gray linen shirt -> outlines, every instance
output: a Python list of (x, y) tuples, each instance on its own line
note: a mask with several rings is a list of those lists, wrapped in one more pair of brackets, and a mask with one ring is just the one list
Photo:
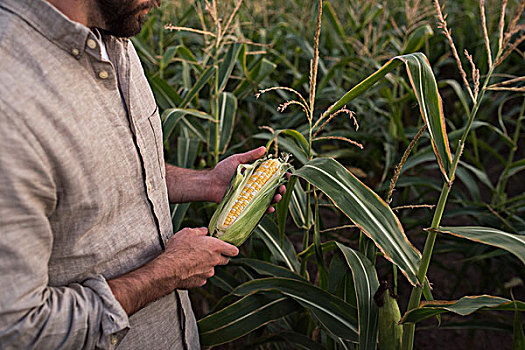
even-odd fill
[(159, 349), (198, 348), (199, 344), (195, 319), (186, 291), (177, 291), (147, 306), (129, 318), (113, 295), (106, 281), (141, 266), (161, 253), (172, 232), (167, 195), (160, 120), (154, 99), (133, 46), (129, 40), (103, 36), (111, 62), (103, 60), (96, 35), (83, 25), (71, 21), (47, 2), (40, 0), (0, 0), (0, 348), (78, 349), (85, 348)]

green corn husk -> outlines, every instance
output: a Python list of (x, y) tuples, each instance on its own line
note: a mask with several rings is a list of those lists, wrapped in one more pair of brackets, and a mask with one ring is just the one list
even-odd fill
[(240, 246), (249, 236), (255, 228), (271, 203), (277, 188), (286, 181), (286, 172), (290, 170), (291, 166), (288, 162), (289, 155), (285, 155), (277, 159), (282, 163), (279, 168), (250, 201), (235, 221), (226, 228), (223, 224), (234, 204), (236, 199), (239, 195), (250, 177), (256, 170), (259, 165), (270, 157), (260, 159), (251, 164), (242, 164), (238, 166), (237, 170), (223, 199), (214, 213), (211, 219), (208, 227), (210, 234), (236, 246)]
[(374, 297), (376, 303), (379, 307), (379, 315), (378, 350), (397, 350), (401, 349), (401, 343), (403, 330), (403, 326), (398, 323), (401, 318), (401, 314), (398, 305), (396, 297), (386, 282), (382, 282)]

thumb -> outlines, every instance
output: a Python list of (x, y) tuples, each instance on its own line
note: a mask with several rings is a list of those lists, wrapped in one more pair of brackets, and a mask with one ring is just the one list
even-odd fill
[(238, 154), (238, 156), (237, 154), (238, 160), (241, 164), (250, 163), (264, 156), (266, 149), (264, 146), (262, 146), (247, 152)]

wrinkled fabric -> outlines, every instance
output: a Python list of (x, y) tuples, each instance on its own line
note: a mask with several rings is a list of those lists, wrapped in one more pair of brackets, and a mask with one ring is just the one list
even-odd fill
[[(36, 348), (41, 349), (90, 349), (94, 348), (157, 349), (199, 348), (197, 327), (186, 291), (178, 291), (158, 300), (129, 317), (112, 294), (106, 281), (142, 266), (161, 253), (172, 231), (165, 179), (161, 123), (155, 101), (131, 41), (106, 35), (99, 37), (85, 26), (71, 21), (43, 0), (1, 0), (0, 6), (0, 349)], [(99, 40), (104, 40), (110, 61), (102, 59)]]

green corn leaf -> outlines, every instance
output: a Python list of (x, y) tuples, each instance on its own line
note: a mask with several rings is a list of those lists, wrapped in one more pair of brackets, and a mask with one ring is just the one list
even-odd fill
[(190, 63), (197, 73), (202, 73), (203, 69), (199, 63), (198, 62), (195, 56), (187, 47), (183, 45), (179, 45), (176, 49), (176, 54), (183, 59)]
[(429, 63), (425, 55), (421, 53), (416, 53), (394, 57), (378, 70), (349, 91), (339, 100), (330, 107), (323, 115), (330, 115), (344, 106), (352, 100), (362, 94), (371, 87), (379, 80), (396, 68), (404, 64), (407, 70), (411, 85), (420, 107), (420, 112), (424, 121), (427, 125), (431, 137), (433, 149), (442, 172), (446, 177), (451, 167), (451, 155), (448, 138), (446, 132), (441, 98), (439, 94), (435, 78)]
[(321, 289), (326, 290), (328, 289), (328, 273), (327, 269), (325, 265), (320, 234), (320, 222), (318, 201), (317, 192), (313, 191), (315, 201), (314, 210), (314, 217), (313, 240), (315, 249), (317, 264), (319, 280), (318, 284)]
[[(310, 246), (298, 254), (298, 257), (302, 260), (308, 259), (311, 257), (315, 254), (315, 248), (314, 244), (311, 244)], [(337, 244), (337, 242), (333, 241), (330, 241), (322, 243), (322, 249), (323, 253), (324, 253), (338, 249)]]
[(415, 29), (410, 35), (402, 51), (402, 54), (407, 54), (412, 53), (419, 50), (428, 38), (430, 38), (434, 33), (430, 25), (426, 24)]
[(442, 102), (432, 70), (426, 56), (420, 53), (404, 56), (408, 75), (419, 104), (421, 114), (427, 126), (432, 141), (432, 145), (439, 165), (444, 175), (449, 173), (451, 165), (451, 153), (445, 127), (445, 119), (443, 113)]
[[(279, 148), (293, 155), (293, 159), (298, 162), (302, 164), (306, 163), (308, 160), (306, 156), (300, 148), (294, 141), (289, 138), (282, 137), (278, 137)], [(273, 143), (273, 134), (265, 133), (259, 133), (251, 136), (256, 139), (264, 140), (268, 141), (266, 145)]]
[(518, 173), (524, 170), (525, 170), (525, 159), (522, 159), (512, 163), (508, 169), (507, 175), (510, 177), (511, 176), (513, 176)]
[(460, 227), (439, 227), (438, 232), (445, 233), (480, 243), (500, 248), (505, 250), (515, 255), (525, 265), (525, 236), (521, 235), (513, 234), (492, 228), (486, 227), (464, 226)]
[(325, 350), (326, 348), (310, 339), (311, 338), (301, 333), (290, 331), (282, 331), (284, 332), (274, 333), (262, 338), (258, 339), (256, 343), (251, 343), (243, 348), (248, 349), (261, 348), (257, 345), (279, 342), (284, 342), (289, 345), (283, 349), (291, 348), (295, 349), (312, 350)]
[(173, 59), (176, 53), (177, 49), (177, 47), (173, 46), (169, 46), (169, 47), (165, 49), (164, 53), (161, 60), (160, 60), (159, 64), (161, 68), (162, 69), (163, 69), (169, 65)]
[[(231, 274), (228, 271), (224, 266), (218, 266), (215, 270), (214, 276), (209, 279), (209, 282), (225, 291), (225, 292), (230, 293), (242, 282), (239, 281)], [(234, 299), (230, 302), (233, 302), (237, 299)], [(214, 307), (220, 306), (219, 304)]]
[(200, 91), (210, 80), (214, 76), (215, 71), (213, 67), (209, 67), (203, 71), (199, 78), (192, 88), (184, 97), (182, 101), (178, 107), (181, 108), (185, 108), (189, 105), (193, 98), (197, 96)]
[[(335, 88), (339, 88), (335, 82), (341, 71), (343, 69), (349, 65), (353, 64), (357, 64), (362, 63), (360, 59), (354, 56), (350, 56), (339, 58), (337, 62), (330, 67), (325, 75), (323, 75), (316, 88), (318, 91), (322, 91), (329, 84), (335, 87)], [(349, 44), (344, 44), (347, 45), (351, 47)], [(326, 1), (325, 4), (329, 4)]]
[(234, 67), (240, 52), (243, 45), (244, 44), (236, 43), (230, 46), (219, 68), (219, 92), (223, 91), (229, 79)]
[[(489, 123), (482, 121), (474, 120), (471, 126), (471, 131), (472, 131), (481, 127), (486, 127), (497, 134), (500, 138), (503, 141), (510, 147), (515, 147), (513, 140), (501, 130), (495, 126)], [(459, 139), (463, 133), (465, 126), (449, 133), (449, 140), (453, 141)]]
[(481, 201), (481, 194), (480, 189), (478, 183), (470, 173), (462, 167), (458, 167), (455, 174), (457, 179), (461, 180), (461, 182), (466, 186), (466, 191), (474, 201)]
[(411, 284), (416, 285), (418, 281), (416, 276), (421, 256), (416, 248), (412, 246), (405, 234), (399, 221), (388, 205), (375, 193), (360, 181), (338, 162), (330, 158), (318, 158), (309, 162), (295, 172), (294, 176), (300, 176), (325, 193), (340, 210), (351, 220), (369, 237), (374, 241), (376, 245), (384, 254), (385, 258), (398, 266)]
[[(199, 141), (195, 139), (183, 137), (179, 137), (177, 140), (177, 153), (176, 166), (183, 168), (192, 168), (196, 158), (199, 144)], [(177, 232), (180, 228), (185, 215), (191, 203), (181, 203), (172, 205), (171, 213), (171, 217), (173, 226), (173, 231)]]
[(282, 243), (284, 239), (285, 233), (286, 223), (293, 192), (298, 178), (291, 178), (286, 185), (286, 191), (281, 200), (277, 203), (276, 207), (277, 217), (277, 222), (279, 231), (280, 241)]
[(258, 87), (259, 83), (272, 73), (276, 69), (277, 65), (274, 63), (264, 58), (258, 62), (253, 69), (250, 70), (247, 75), (248, 80), (242, 80), (237, 86), (234, 91), (234, 93), (240, 100), (248, 95), (250, 91), (250, 87), (254, 88), (254, 89)]
[(235, 265), (246, 266), (256, 271), (260, 275), (265, 276), (287, 278), (293, 279), (304, 280), (304, 278), (290, 270), (286, 268), (276, 265), (270, 263), (265, 261), (255, 259), (241, 258), (236, 258), (231, 260), (230, 264)]
[(243, 44), (239, 53), (238, 57), (244, 76), (249, 78), (249, 74), (250, 74), (249, 70), (247, 66), (246, 51), (247, 53), (247, 45), (245, 44)]
[(233, 341), (272, 321), (288, 315), (298, 310), (299, 306), (294, 300), (285, 296), (263, 295), (258, 293), (248, 295), (221, 310), (199, 320), (197, 323), (199, 330), (201, 346), (205, 347), (218, 345)]
[[(315, 223), (313, 218), (310, 214), (309, 223), (306, 222), (307, 202), (307, 197), (306, 192), (300, 182), (297, 182), (294, 188), (291, 192), (290, 206), (289, 207), (291, 216), (295, 224), (298, 228), (302, 228), (306, 229), (311, 227)], [(312, 212), (311, 208), (309, 212)]]
[(166, 110), (165, 110), (161, 117), (163, 130), (164, 145), (165, 143), (166, 145), (170, 137), (178, 122), (182, 120), (188, 129), (194, 133), (197, 136), (204, 142), (206, 142), (205, 132), (200, 124), (188, 122), (188, 117), (190, 116), (214, 122), (213, 117), (206, 113), (191, 109), (171, 108)]
[[(467, 117), (470, 115), (469, 102), (469, 100), (465, 94), (463, 89), (461, 85), (455, 80), (450, 79), (446, 79), (446, 80), (439, 81), (438, 86), (441, 88), (447, 85), (451, 87), (455, 93), (459, 100)], [(450, 134), (448, 139), (452, 140), (452, 136)]]
[(227, 147), (231, 139), (233, 133), (237, 108), (237, 98), (231, 93), (225, 92), (220, 95), (219, 109), (219, 136), (220, 134), (219, 149), (221, 153), (226, 152)]
[(185, 131), (191, 137), (197, 138), (201, 141), (206, 144), (207, 142), (207, 131), (203, 125), (198, 119), (191, 115), (189, 115), (182, 119), (182, 127)]
[(179, 137), (177, 140), (177, 153), (176, 166), (183, 168), (193, 168), (197, 155), (199, 145), (199, 141), (196, 139), (184, 137)]
[(352, 273), (358, 304), (359, 332), (359, 349), (375, 349), (377, 340), (379, 310), (374, 300), (374, 295), (379, 287), (379, 283), (375, 268), (370, 261), (361, 253), (339, 243), (336, 243)]
[(280, 130), (276, 131), (275, 136), (276, 137), (282, 135), (289, 137), (294, 140), (294, 141), (300, 149), (304, 154), (306, 157), (308, 154), (309, 144), (305, 137), (295, 129), (283, 129), (285, 130)]
[(143, 41), (138, 39), (139, 38), (131, 38), (131, 40), (138, 53), (141, 58), (157, 66), (158, 62), (154, 52), (151, 51), (149, 47), (145, 45)]
[(300, 270), (300, 264), (295, 253), (295, 250), (292, 244), (285, 235), (284, 238), (281, 242), (277, 225), (265, 215), (261, 221), (261, 222), (256, 228), (254, 234), (264, 242), (272, 254), (272, 258), (280, 262), (290, 270), (298, 274)]
[(406, 313), (401, 320), (401, 323), (415, 323), (442, 313), (448, 312), (452, 312), (462, 316), (469, 315), (477, 311), (482, 310), (507, 311), (512, 311), (516, 310), (521, 312), (525, 311), (525, 303), (520, 301), (514, 301), (504, 298), (487, 295), (482, 295), (480, 296), (467, 296), (455, 301), (440, 301), (424, 302), (417, 308)]
[(348, 56), (353, 50), (351, 46), (348, 42), (343, 28), (338, 18), (329, 1), (323, 1), (323, 12), (328, 19), (328, 23), (332, 26), (337, 35), (338, 40), (345, 56)]
[(171, 211), (171, 217), (173, 228), (173, 232), (177, 232), (181, 228), (182, 222), (190, 205), (190, 203), (179, 203), (173, 205)]
[(459, 165), (467, 169), (471, 172), (477, 177), (479, 181), (491, 189), (495, 189), (491, 182), (487, 175), (484, 171), (477, 168), (463, 161), (459, 161)]
[(190, 90), (192, 86), (192, 82), (190, 70), (190, 66), (187, 62), (183, 61), (182, 64), (182, 80), (183, 84), (182, 85), (184, 89), (184, 91), (188, 91)]
[(232, 292), (234, 295), (243, 296), (260, 291), (273, 291), (278, 292), (293, 299), (312, 313), (327, 331), (340, 338), (353, 341), (358, 341), (357, 313), (357, 309), (339, 298), (305, 281), (300, 281), (295, 279), (277, 278), (265, 278), (254, 280), (244, 283)]
[(153, 92), (157, 103), (161, 110), (166, 110), (175, 106), (179, 105), (182, 101), (182, 97), (176, 92), (174, 88), (169, 85), (166, 81), (162, 79), (157, 76), (148, 76), (148, 80)]
[(219, 153), (223, 153), (225, 152), (233, 134), (237, 109), (237, 98), (232, 93), (224, 92), (219, 95), (219, 121), (211, 126), (210, 139), (210, 145), (215, 149), (216, 139), (215, 141), (216, 133), (219, 137), (218, 143), (219, 149)]
[[(349, 268), (347, 263), (343, 259), (343, 258), (336, 254), (332, 258), (330, 262), (329, 269), (329, 281), (328, 292), (342, 298), (346, 301), (349, 302), (345, 297), (345, 293), (347, 286), (344, 281), (349, 272)], [(357, 302), (354, 303), (357, 305)]]

